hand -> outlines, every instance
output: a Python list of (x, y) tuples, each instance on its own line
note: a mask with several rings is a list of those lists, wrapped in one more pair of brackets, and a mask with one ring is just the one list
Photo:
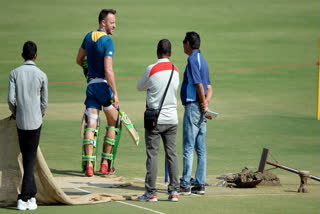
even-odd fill
[(9, 116), (9, 120), (16, 120), (16, 116), (14, 114), (11, 114), (10, 118)]
[(213, 119), (211, 115), (209, 114), (205, 114), (205, 118), (210, 119), (208, 120), (212, 120)]
[(88, 72), (88, 69), (87, 60), (86, 57), (83, 61), (83, 62), (82, 66), (84, 75), (87, 79)]
[(83, 67), (83, 73), (85, 77), (86, 79), (88, 75), (88, 69)]
[(208, 107), (208, 102), (206, 101), (202, 103), (200, 103), (201, 112), (202, 111), (204, 113), (207, 111)]
[(112, 105), (117, 109), (118, 109), (119, 105), (119, 100), (116, 94), (115, 96), (114, 94), (113, 99)]

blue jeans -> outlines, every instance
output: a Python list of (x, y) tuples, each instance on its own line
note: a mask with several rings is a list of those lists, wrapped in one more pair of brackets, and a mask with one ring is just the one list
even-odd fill
[(185, 187), (190, 187), (190, 182), (192, 170), (193, 160), (193, 150), (195, 149), (197, 156), (197, 165), (195, 177), (195, 186), (200, 185), (204, 185), (206, 177), (206, 148), (205, 144), (206, 126), (207, 119), (206, 119), (201, 111), (199, 101), (194, 103), (186, 104), (185, 109), (183, 121), (183, 171), (182, 176), (180, 179), (180, 186)]

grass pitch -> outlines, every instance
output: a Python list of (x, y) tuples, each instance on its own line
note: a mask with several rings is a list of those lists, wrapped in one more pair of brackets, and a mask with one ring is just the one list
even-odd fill
[[(121, 108), (129, 115), (139, 132), (142, 140), (138, 147), (134, 146), (127, 133), (123, 132), (116, 160), (117, 174), (123, 176), (135, 183), (132, 187), (125, 189), (85, 189), (90, 192), (94, 191), (123, 194), (142, 194), (144, 190), (142, 181), (145, 175), (145, 148), (143, 138), (143, 113), (145, 102), (145, 94), (137, 92), (135, 87), (146, 66), (156, 61), (156, 44), (162, 38), (168, 38), (172, 44), (172, 61), (183, 74), (187, 57), (183, 52), (182, 41), (186, 31), (197, 31), (201, 37), (201, 50), (210, 68), (214, 94), (210, 107), (221, 114), (216, 120), (208, 122), (206, 139), (208, 156), (207, 181), (210, 185), (206, 190), (206, 196), (179, 197), (179, 203), (170, 203), (166, 201), (166, 188), (163, 184), (164, 168), (164, 150), (160, 150), (158, 180), (160, 201), (156, 203), (144, 203), (126, 200), (126, 204), (117, 202), (86, 206), (40, 206), (34, 213), (100, 213), (109, 211), (113, 213), (191, 213), (195, 212), (208, 213), (318, 213), (320, 209), (319, 202), (319, 183), (309, 179), (310, 194), (296, 194), (299, 184), (299, 176), (278, 169), (273, 172), (281, 178), (282, 187), (260, 187), (253, 189), (233, 189), (211, 186), (217, 183), (215, 177), (221, 174), (240, 171), (245, 165), (251, 170), (257, 170), (262, 148), (269, 148), (273, 158), (285, 165), (302, 170), (310, 170), (313, 175), (320, 176), (319, 162), (320, 140), (319, 123), (316, 119), (316, 109), (317, 67), (314, 63), (318, 60), (318, 30), (319, 23), (318, 2), (314, 0), (306, 2), (296, 0), (230, 1), (205, 0), (193, 1), (114, 1), (53, 0), (49, 1), (32, 0), (28, 1), (16, 0), (3, 3), (0, 9), (0, 41), (1, 49), (0, 66), (0, 115), (2, 119), (10, 114), (6, 103), (9, 72), (14, 68), (22, 64), (21, 52), (23, 43), (28, 40), (34, 40), (38, 46), (38, 55), (37, 64), (49, 77), (49, 105), (47, 114), (44, 119), (40, 146), (50, 168), (55, 176), (80, 175), (81, 165), (81, 155), (80, 122), (84, 108), (83, 104), (86, 85), (81, 70), (75, 63), (76, 54), (86, 33), (98, 27), (97, 18), (99, 11), (103, 8), (115, 8), (117, 12), (117, 28), (112, 38), (115, 43), (114, 67)], [(177, 140), (180, 171), (182, 171), (182, 124), (183, 108), (179, 102), (178, 113), (180, 124)], [(17, 213), (13, 208), (5, 209), (1, 208), (0, 213)], [(58, 82), (74, 82), (62, 84)]]

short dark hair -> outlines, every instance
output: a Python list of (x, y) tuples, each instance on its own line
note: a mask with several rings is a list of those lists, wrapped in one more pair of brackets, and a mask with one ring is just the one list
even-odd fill
[(99, 25), (104, 18), (105, 20), (105, 16), (106, 18), (109, 13), (116, 15), (114, 14), (116, 14), (116, 10), (112, 9), (102, 9), (99, 14), (98, 21), (99, 19)]
[(200, 47), (200, 37), (198, 33), (194, 32), (187, 32), (184, 41), (183, 39), (183, 43), (186, 44), (188, 41), (189, 43), (191, 48), (194, 49), (199, 49)]
[(167, 39), (163, 39), (159, 41), (157, 48), (157, 53), (161, 55), (163, 54), (165, 55), (169, 55), (171, 52), (171, 44), (169, 40)]
[(35, 56), (37, 52), (37, 47), (35, 43), (31, 41), (27, 41), (26, 43), (25, 41), (23, 48), (22, 57), (26, 60), (32, 60)]

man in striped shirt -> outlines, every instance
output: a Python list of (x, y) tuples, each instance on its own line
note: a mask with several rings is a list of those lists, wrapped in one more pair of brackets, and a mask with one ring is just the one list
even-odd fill
[[(160, 113), (156, 127), (153, 130), (145, 129), (145, 136), (147, 159), (146, 167), (147, 171), (145, 179), (145, 187), (146, 191), (142, 196), (138, 197), (138, 201), (157, 201), (157, 195), (156, 182), (158, 167), (158, 157), (160, 141), (160, 137), (162, 138), (166, 155), (166, 159), (168, 164), (170, 182), (168, 186), (169, 200), (172, 201), (178, 201), (179, 180), (178, 161), (176, 150), (176, 139), (178, 123), (177, 110), (177, 91), (179, 84), (179, 74), (177, 68), (174, 67), (173, 75), (165, 98)], [(155, 109), (159, 109), (160, 104), (170, 77), (172, 70), (172, 65), (169, 60), (171, 53), (171, 44), (167, 38), (159, 41), (157, 49), (158, 62), (147, 67), (142, 77), (137, 84), (137, 89), (140, 91), (147, 91), (146, 102), (147, 108)]]

